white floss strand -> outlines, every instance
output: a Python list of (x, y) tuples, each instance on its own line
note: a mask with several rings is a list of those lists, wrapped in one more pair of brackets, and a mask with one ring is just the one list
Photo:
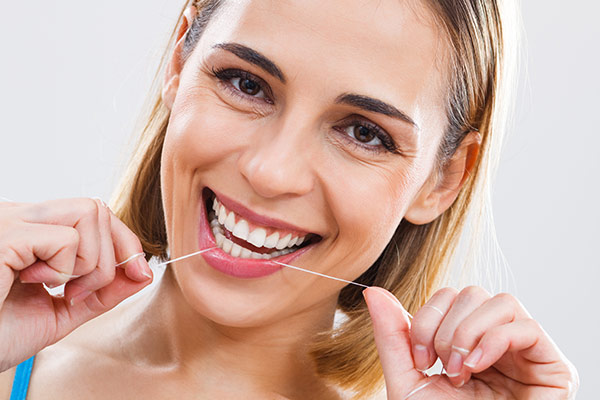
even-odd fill
[(271, 261), (273, 262), (280, 265), (297, 270), (305, 272), (330, 279), (347, 283), (366, 288), (369, 288), (369, 286), (362, 284), (350, 281), (344, 279), (331, 276), (313, 271), (294, 266), (283, 263), (276, 261)]
[[(289, 268), (322, 277), (346, 283), (365, 288), (369, 288), (369, 286), (351, 281), (340, 278), (335, 277), (321, 273), (313, 271), (272, 260), (273, 263)], [(192, 253), (161, 263), (157, 264), (156, 267), (164, 266), (175, 262), (181, 260), (198, 255), (203, 253), (218, 248), (216, 247), (212, 247)], [(118, 267), (123, 265), (135, 258), (141, 256), (145, 256), (145, 253), (138, 253), (131, 256), (124, 261), (115, 266)], [(412, 319), (412, 315), (406, 311), (405, 311), (408, 316)]]

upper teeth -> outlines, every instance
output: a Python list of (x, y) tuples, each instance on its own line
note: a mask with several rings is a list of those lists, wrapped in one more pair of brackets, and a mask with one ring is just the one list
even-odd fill
[[(306, 236), (294, 236), (290, 233), (281, 238), (279, 232), (275, 232), (266, 237), (267, 231), (263, 228), (256, 228), (250, 232), (248, 222), (238, 216), (232, 211), (227, 212), (224, 206), (218, 202), (216, 197), (213, 202), (213, 208), (219, 224), (224, 225), (233, 235), (250, 243), (257, 247), (275, 248), (280, 250), (287, 247), (291, 248), (295, 245), (299, 245), (304, 241)], [(236, 223), (236, 218), (238, 219)]]

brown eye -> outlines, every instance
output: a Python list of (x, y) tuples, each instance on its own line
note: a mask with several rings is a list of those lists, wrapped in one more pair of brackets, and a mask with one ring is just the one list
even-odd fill
[(252, 96), (256, 94), (260, 91), (260, 85), (254, 81), (253, 81), (249, 79), (240, 79), (240, 89), (247, 94)]
[(368, 128), (361, 125), (354, 125), (353, 134), (356, 139), (361, 142), (366, 143), (370, 142), (377, 137), (376, 136), (369, 128)]

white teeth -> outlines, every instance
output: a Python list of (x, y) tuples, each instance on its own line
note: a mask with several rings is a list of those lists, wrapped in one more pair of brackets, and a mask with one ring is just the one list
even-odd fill
[(250, 258), (252, 251), (248, 249), (244, 248), (242, 248), (241, 255), (240, 253), (241, 258)]
[(294, 238), (290, 240), (290, 241), (287, 245), (288, 249), (289, 248), (293, 247), (296, 243), (298, 239), (298, 237), (294, 237)]
[(243, 248), (239, 245), (235, 243), (233, 243), (233, 247), (232, 247), (230, 255), (233, 257), (239, 257), (241, 253), (242, 249)]
[(266, 230), (262, 228), (255, 228), (249, 235), (246, 240), (253, 245), (257, 247), (261, 247), (265, 244), (266, 234)]
[(226, 228), (230, 231), (234, 231), (233, 230), (235, 226), (235, 217), (233, 212), (230, 212), (226, 219), (224, 224)]
[[(234, 257), (257, 259), (269, 259), (291, 253), (296, 250), (291, 247), (298, 246), (304, 242), (306, 236), (298, 236), (293, 238), (291, 233), (280, 239), (280, 232), (275, 232), (267, 237), (267, 231), (263, 228), (257, 228), (250, 232), (248, 222), (242, 218), (236, 223), (236, 215), (232, 212), (228, 212), (222, 204), (215, 198), (212, 205), (213, 212), (209, 212), (208, 219), (217, 244), (224, 252)], [(230, 231), (233, 235), (252, 244), (257, 247), (276, 248), (277, 250), (270, 253), (258, 253), (237, 244), (225, 237), (223, 227)]]
[(248, 240), (249, 228), (248, 223), (244, 219), (240, 219), (237, 224), (235, 224), (233, 231), (232, 229), (232, 234), (237, 237), (246, 241)]
[(224, 241), (225, 237), (223, 234), (217, 232), (215, 235), (216, 242), (217, 246), (221, 247)]
[(279, 234), (278, 232), (274, 232), (274, 233), (267, 237), (265, 241), (263, 246), (267, 248), (274, 248), (277, 244), (279, 240)]
[(276, 249), (280, 250), (286, 247), (288, 244), (291, 238), (291, 233), (282, 238), (277, 242)]
[(233, 246), (233, 242), (230, 239), (224, 238), (223, 245), (222, 243), (222, 248), (225, 253), (230, 254), (231, 250)]
[(225, 207), (222, 204), (219, 208), (218, 215), (218, 222), (222, 225), (224, 224), (227, 216)]

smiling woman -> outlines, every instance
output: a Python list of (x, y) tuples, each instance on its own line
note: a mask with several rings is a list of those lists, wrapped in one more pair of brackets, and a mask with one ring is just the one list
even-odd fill
[[(3, 349), (2, 371), (37, 353), (29, 397), (134, 398), (138, 397), (267, 398), (320, 399), (373, 396), (385, 383), (388, 399), (422, 398), (573, 397), (578, 383), (575, 370), (517, 300), (506, 294), (492, 296), (477, 286), (459, 291), (442, 287), (468, 216), (479, 215), (487, 200), (489, 179), (500, 146), (510, 83), (510, 6), (499, 0), (420, 1), (251, 1), (203, 0), (185, 4), (161, 63), (149, 113), (131, 162), (113, 201), (114, 214), (98, 200), (63, 200), (36, 205), (4, 204), (0, 215), (16, 234), (0, 244), (4, 264), (2, 326), (15, 326), (0, 343), (20, 343)], [(96, 318), (149, 283), (148, 264), (139, 257), (115, 272), (115, 263), (141, 251), (164, 260), (205, 250), (200, 256), (183, 259), (167, 270), (156, 290), (112, 312)], [(21, 314), (29, 315), (29, 325), (40, 327), (40, 318), (34, 318), (33, 305), (48, 323), (20, 338)], [(50, 297), (41, 286), (66, 283), (64, 299)], [(439, 358), (446, 369), (444, 376), (422, 374)], [(367, 289), (323, 278), (324, 274), (371, 287)], [(305, 274), (282, 264), (307, 268), (316, 274)], [(346, 319), (334, 325), (335, 312), (344, 312)]]

